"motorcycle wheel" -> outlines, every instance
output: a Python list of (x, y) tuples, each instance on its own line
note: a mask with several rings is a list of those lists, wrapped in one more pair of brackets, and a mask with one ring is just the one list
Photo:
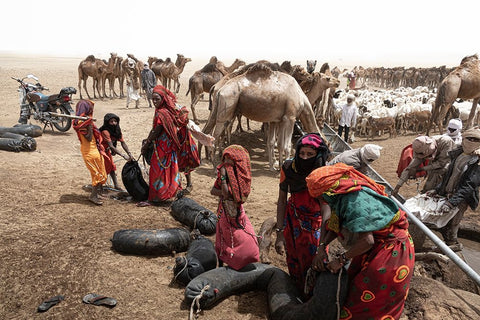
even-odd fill
[[(64, 132), (68, 131), (71, 127), (72, 122), (71, 118), (68, 118), (59, 116), (57, 117), (52, 117), (52, 123), (55, 128), (62, 132)], [(70, 115), (70, 113), (66, 107), (62, 105), (58, 106), (56, 106), (54, 112), (57, 113), (68, 115)]]

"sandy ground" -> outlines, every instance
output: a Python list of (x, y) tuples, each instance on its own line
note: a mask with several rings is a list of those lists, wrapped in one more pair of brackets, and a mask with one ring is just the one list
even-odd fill
[[(79, 142), (73, 129), (63, 133), (47, 129), (43, 136), (37, 138), (37, 151), (17, 153), (0, 151), (0, 180), (2, 184), (0, 218), (0, 261), (0, 319), (147, 319), (188, 318), (189, 306), (184, 303), (184, 287), (169, 284), (173, 276), (174, 256), (150, 257), (123, 255), (111, 250), (110, 238), (118, 229), (159, 229), (182, 226), (171, 217), (169, 207), (137, 207), (135, 203), (110, 199), (106, 200), (103, 206), (96, 206), (87, 201), (88, 194), (81, 187), (91, 182), (80, 153)], [(17, 83), (9, 77), (22, 77), (29, 73), (36, 74), (42, 84), (50, 88), (50, 94), (57, 93), (64, 86), (77, 86), (77, 67), (81, 59), (40, 57), (0, 56), (0, 126), (12, 126), (18, 121), (19, 109)], [(244, 145), (251, 153), (253, 177), (251, 194), (245, 206), (246, 211), (257, 232), (265, 219), (275, 216), (279, 174), (268, 170), (263, 137), (259, 130), (260, 124), (254, 123), (252, 132), (235, 135), (232, 142)], [(95, 115), (99, 127), (106, 113), (112, 112), (120, 116), (125, 139), (135, 157), (139, 156), (141, 141), (150, 131), (153, 111), (143, 99), (139, 109), (125, 109), (126, 99), (95, 100)], [(264, 292), (253, 292), (237, 296), (232, 296), (210, 310), (205, 310), (201, 319), (266, 319), (268, 315), (266, 296)], [(372, 165), (393, 186), (397, 180), (395, 171), (401, 149), (414, 138), (414, 133), (392, 139), (385, 136), (377, 138), (374, 142), (384, 147), (381, 158)], [(205, 162), (193, 172), (194, 189), (191, 197), (212, 211), (216, 210), (217, 199), (209, 194), (214, 181), (212, 164)], [(186, 66), (181, 78), (181, 88), (177, 98), (181, 104), (190, 106), (190, 96), (186, 97), (189, 77), (207, 62), (194, 60)], [(82, 296), (93, 292), (117, 298), (118, 306), (112, 309), (82, 304)], [(36, 308), (44, 299), (59, 294), (65, 295), (66, 300), (43, 315), (36, 314)], [(207, 102), (201, 102), (197, 108), (203, 126), (208, 116)], [(272, 264), (286, 269), (284, 258), (271, 251)], [(416, 194), (416, 185), (402, 187), (401, 193), (407, 197)], [(125, 161), (117, 156), (116, 162), (120, 173)], [(359, 147), (368, 142), (360, 138), (352, 147)], [(469, 211), (466, 218), (467, 223), (473, 222), (473, 214)], [(91, 77), (87, 85), (91, 88)]]

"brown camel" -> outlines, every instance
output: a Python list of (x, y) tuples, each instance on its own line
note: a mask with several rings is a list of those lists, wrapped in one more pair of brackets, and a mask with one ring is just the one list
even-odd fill
[(108, 61), (107, 68), (104, 73), (103, 76), (102, 82), (102, 86), (104, 97), (107, 97), (106, 90), (106, 82), (108, 79), (109, 85), (109, 93), (108, 97), (112, 98), (118, 96), (115, 92), (114, 87), (115, 75), (114, 71), (117, 63), (117, 59), (119, 59), (118, 55), (115, 53), (110, 53), (110, 57)]
[(466, 100), (473, 99), (473, 103), (465, 129), (470, 128), (475, 115), (480, 96), (480, 62), (477, 54), (463, 58), (460, 65), (447, 75), (440, 84), (433, 108), (432, 109), (432, 115), (430, 119), (426, 133), (428, 135), (433, 123), (439, 126), (440, 134), (443, 134), (443, 120), (449, 121), (446, 118), (447, 113), (450, 109), (455, 99), (460, 98)]
[(161, 65), (160, 70), (160, 77), (163, 81), (163, 86), (170, 90), (171, 84), (172, 79), (173, 81), (173, 85), (175, 93), (178, 93), (180, 88), (179, 76), (183, 71), (185, 66), (188, 62), (192, 61), (191, 58), (186, 58), (181, 55), (177, 55), (179, 61), (179, 65), (173, 64), (170, 60), (170, 63), (165, 63)]
[(329, 69), (324, 69), (325, 73), (314, 72), (308, 80), (302, 82), (300, 85), (302, 89), (305, 93), (311, 105), (314, 106), (316, 122), (322, 129), (324, 121), (327, 121), (332, 110), (331, 97), (331, 92), (333, 95), (334, 91), (329, 88), (338, 88), (341, 82), (336, 78), (332, 76)]
[[(227, 74), (232, 72), (241, 66), (245, 65), (244, 61), (237, 59), (234, 61), (230, 67), (225, 67), (223, 63), (215, 60), (212, 64), (212, 58), (209, 63), (200, 70), (196, 71), (189, 79), (189, 86), (186, 95), (191, 94), (191, 108), (193, 116), (194, 122), (198, 124), (198, 119), (195, 110), (195, 106), (201, 98), (204, 92), (209, 92), (212, 86), (216, 83), (225, 75), (224, 72)], [(223, 69), (225, 71), (220, 71)]]
[(259, 63), (254, 65), (241, 75), (233, 77), (221, 86), (217, 91), (211, 113), (204, 131), (205, 134), (211, 127), (215, 129), (213, 135), (216, 139), (216, 148), (219, 148), (220, 139), (229, 123), (233, 120), (236, 115), (240, 114), (252, 120), (270, 124), (267, 142), (267, 149), (270, 169), (274, 171), (274, 146), (278, 136), (279, 164), (290, 155), (291, 141), (295, 120), (299, 118), (303, 125), (306, 132), (319, 132), (311, 106), (306, 96), (294, 78), (282, 72), (274, 71), (265, 64)]
[(78, 67), (78, 84), (80, 99), (83, 99), (82, 92), (82, 80), (83, 82), (83, 87), (89, 99), (91, 99), (87, 89), (86, 84), (88, 77), (93, 77), (93, 89), (94, 99), (98, 98), (96, 97), (96, 90), (100, 99), (102, 97), (100, 89), (102, 82), (102, 76), (104, 72), (107, 68), (107, 63), (100, 59), (95, 58), (93, 55), (88, 55), (87, 58), (81, 61)]

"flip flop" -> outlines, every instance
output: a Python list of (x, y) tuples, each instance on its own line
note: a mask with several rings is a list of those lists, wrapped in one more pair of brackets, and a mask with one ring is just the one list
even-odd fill
[(140, 201), (142, 202), (138, 202), (136, 206), (139, 207), (145, 207), (152, 206), (152, 204), (150, 202), (146, 201)]
[(64, 300), (64, 296), (62, 295), (57, 295), (59, 296), (55, 296), (44, 301), (38, 306), (37, 311), (40, 312), (44, 312), (48, 310), (52, 307)]
[(82, 301), (87, 304), (92, 304), (97, 306), (101, 306), (102, 305), (111, 308), (115, 307), (117, 303), (116, 299), (102, 295), (101, 295), (94, 293), (89, 293), (83, 297)]
[(89, 196), (88, 200), (93, 203), (97, 205), (103, 205), (103, 203), (99, 198), (95, 199), (94, 199), (90, 197)]

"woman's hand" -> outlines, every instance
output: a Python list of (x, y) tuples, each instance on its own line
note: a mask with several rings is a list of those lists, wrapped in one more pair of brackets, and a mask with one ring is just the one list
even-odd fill
[(336, 258), (331, 261), (327, 263), (327, 269), (331, 271), (333, 273), (338, 273), (339, 270), (343, 267), (343, 263), (341, 263), (339, 258)]
[(276, 252), (280, 255), (284, 255), (285, 251), (285, 239), (283, 233), (284, 232), (276, 232), (276, 237), (275, 248)]
[(312, 269), (318, 271), (325, 271), (325, 261), (328, 261), (328, 255), (326, 252), (325, 247), (326, 246), (323, 245), (319, 246), (317, 250), (317, 254), (315, 256), (312, 261)]

